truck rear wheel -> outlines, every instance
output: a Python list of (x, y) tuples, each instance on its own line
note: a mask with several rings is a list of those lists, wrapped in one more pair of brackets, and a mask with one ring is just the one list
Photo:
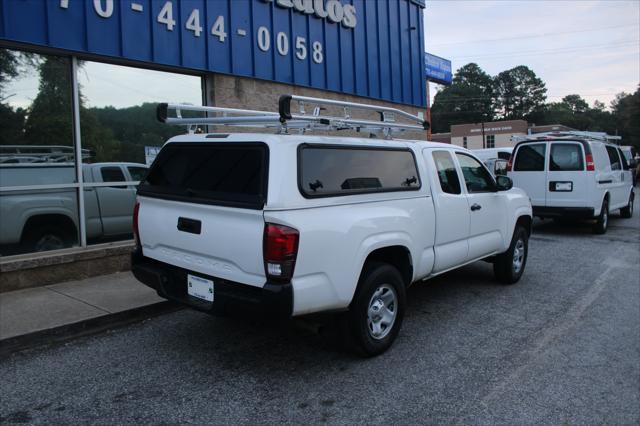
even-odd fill
[(355, 350), (363, 356), (370, 357), (383, 353), (392, 345), (400, 330), (404, 314), (406, 296), (404, 283), (400, 272), (388, 263), (372, 262), (366, 265), (359, 282), (357, 291), (347, 316), (347, 338)]
[(511, 243), (507, 251), (497, 256), (494, 265), (494, 272), (496, 279), (504, 284), (513, 284), (520, 280), (526, 265), (528, 253), (528, 231), (523, 227), (519, 225), (515, 228)]
[(61, 249), (70, 247), (73, 245), (74, 239), (70, 234), (63, 229), (57, 228), (50, 225), (43, 226), (37, 226), (27, 231), (23, 240), (23, 249), (30, 252), (38, 252)]
[(605, 198), (602, 205), (600, 214), (597, 219), (597, 220), (592, 229), (594, 234), (603, 234), (607, 231), (609, 215), (608, 200)]

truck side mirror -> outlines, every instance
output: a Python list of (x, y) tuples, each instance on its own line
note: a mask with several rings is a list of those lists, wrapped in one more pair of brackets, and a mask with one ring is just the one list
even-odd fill
[(512, 179), (507, 176), (502, 175), (498, 175), (497, 177), (496, 175), (496, 186), (498, 191), (505, 191), (510, 190), (513, 186), (513, 184)]

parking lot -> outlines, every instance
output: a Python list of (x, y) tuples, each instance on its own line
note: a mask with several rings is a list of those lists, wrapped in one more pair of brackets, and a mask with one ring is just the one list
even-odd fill
[(210, 317), (187, 309), (55, 347), (24, 352), (0, 361), (0, 423), (207, 423), (226, 424), (289, 423), (372, 424), (455, 423), (591, 423), (638, 424), (640, 417), (640, 221), (638, 214), (629, 220), (613, 217), (606, 235), (592, 236), (589, 226), (536, 222), (530, 244), (530, 255), (525, 275), (517, 285), (505, 287), (493, 282), (491, 265), (480, 262), (410, 288), (408, 308), (401, 334), (393, 348), (378, 358), (359, 359), (343, 351), (331, 329), (318, 332), (318, 322), (276, 323)]

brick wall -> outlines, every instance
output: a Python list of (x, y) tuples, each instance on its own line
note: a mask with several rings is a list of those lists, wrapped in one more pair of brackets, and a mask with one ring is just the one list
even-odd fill
[[(212, 74), (207, 79), (207, 90), (208, 104), (223, 107), (242, 108), (278, 112), (278, 100), (280, 95), (287, 94), (324, 98), (397, 108), (416, 115), (420, 112), (425, 113), (423, 109), (343, 94), (322, 91), (315, 89), (253, 79), (216, 74)], [(379, 121), (378, 114), (371, 112), (351, 111), (352, 117)], [(421, 132), (405, 132), (396, 138), (426, 140), (426, 131)], [(260, 129), (240, 128), (225, 128), (223, 132), (260, 132)], [(342, 131), (338, 133), (333, 131), (332, 135), (341, 134), (339, 135), (367, 137), (369, 135), (350, 131)], [(322, 113), (341, 116), (343, 112), (340, 108), (332, 107)], [(292, 102), (292, 113), (297, 112), (297, 102)], [(312, 132), (308, 134), (322, 134), (322, 132)], [(307, 113), (311, 112), (307, 105)]]

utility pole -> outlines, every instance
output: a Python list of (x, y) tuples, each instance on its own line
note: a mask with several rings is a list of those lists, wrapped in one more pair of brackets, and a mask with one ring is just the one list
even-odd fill
[(485, 143), (485, 135), (484, 122), (481, 123), (482, 133), (482, 147), (484, 150), (486, 146)]

